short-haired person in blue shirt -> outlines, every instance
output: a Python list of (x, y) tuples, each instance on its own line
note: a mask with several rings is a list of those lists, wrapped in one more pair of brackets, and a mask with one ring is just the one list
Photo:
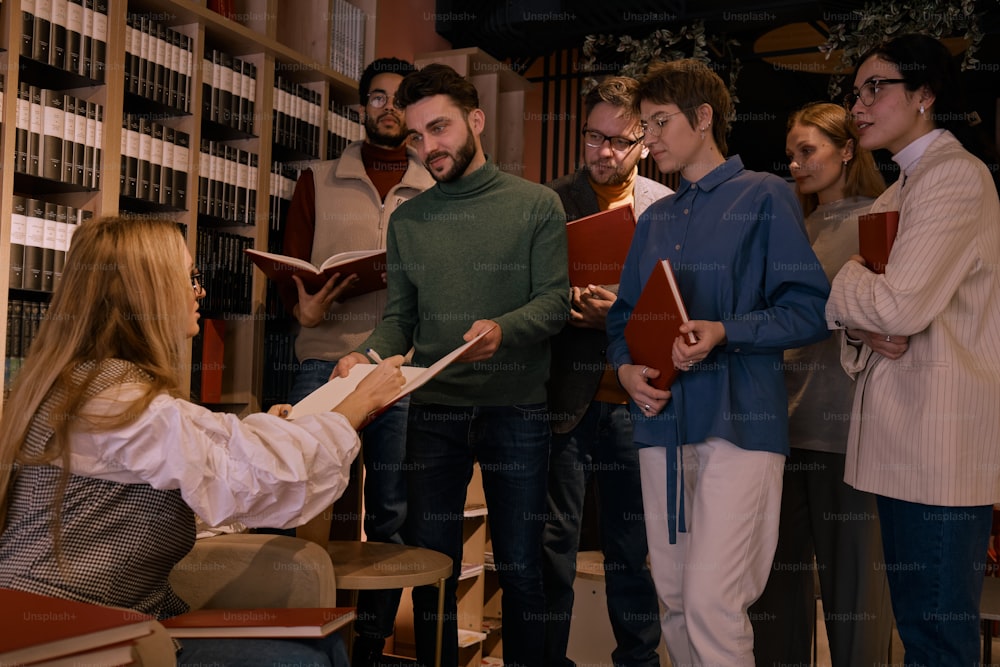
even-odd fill
[[(777, 176), (745, 170), (739, 156), (726, 157), (726, 135), (733, 104), (723, 81), (703, 63), (689, 59), (652, 65), (639, 87), (638, 98), (646, 145), (661, 172), (680, 172), (678, 192), (653, 204), (639, 219), (621, 279), (619, 297), (608, 314), (609, 357), (631, 399), (635, 443), (638, 447), (649, 553), (655, 586), (664, 610), (660, 624), (673, 665), (754, 666), (753, 634), (746, 610), (764, 589), (776, 545), (784, 459), (789, 450), (786, 395), (782, 362), (783, 350), (810, 344), (828, 336), (823, 312), (830, 285), (805, 233), (801, 210), (791, 188)], [(697, 344), (663, 340), (680, 372), (668, 391), (656, 389), (648, 382), (666, 370), (633, 363), (624, 336), (625, 324), (656, 262), (670, 260), (691, 320), (680, 329), (695, 334)]]

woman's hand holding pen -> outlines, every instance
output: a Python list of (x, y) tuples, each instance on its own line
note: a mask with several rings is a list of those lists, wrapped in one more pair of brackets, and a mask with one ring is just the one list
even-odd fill
[(361, 428), (370, 418), (372, 414), (396, 396), (405, 383), (405, 379), (400, 369), (404, 359), (402, 355), (396, 355), (380, 362), (341, 403), (332, 410), (344, 414), (355, 429)]

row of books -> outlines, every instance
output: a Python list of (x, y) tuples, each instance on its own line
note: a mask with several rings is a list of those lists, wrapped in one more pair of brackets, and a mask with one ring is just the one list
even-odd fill
[(20, 49), (21, 56), (100, 82), (104, 81), (106, 65), (108, 19), (108, 0), (21, 0), (22, 35)]
[(44, 302), (16, 299), (9, 299), (7, 308), (5, 361), (4, 370), (4, 384), (5, 394), (15, 379), (23, 364), (32, 343), (36, 336), (41, 322), (44, 318), (48, 309), (48, 303)]
[(286, 402), (292, 388), (297, 368), (294, 350), (294, 336), (284, 332), (267, 332), (264, 339), (264, 358), (266, 362), (263, 374), (261, 405), (265, 410), (275, 404)]
[(362, 140), (365, 135), (364, 125), (360, 122), (360, 115), (350, 106), (337, 103), (332, 99), (327, 114), (327, 159), (337, 159), (349, 143), (355, 141)]
[[(295, 336), (290, 325), (293, 321), (286, 311), (280, 298), (278, 285), (275, 281), (267, 280), (264, 309), (266, 315), (264, 350), (265, 367), (262, 391), (262, 403), (265, 409), (277, 403), (286, 402), (291, 390), (296, 371), (294, 345)], [(302, 164), (272, 162), (271, 169), (268, 217), (269, 221), (268, 252), (281, 253), (283, 249), (284, 226)]]
[(322, 120), (322, 106), (320, 93), (288, 79), (276, 73), (274, 92), (274, 112), (273, 124), (275, 144), (319, 159), (320, 128)]
[(360, 80), (365, 64), (365, 31), (366, 15), (363, 9), (356, 7), (346, 0), (334, 0), (332, 4), (332, 14), (330, 23), (331, 33), (331, 68), (355, 80)]
[(120, 195), (168, 206), (180, 210), (187, 209), (187, 179), (189, 166), (189, 146), (190, 138), (187, 133), (156, 122), (141, 114), (126, 113), (123, 118), (123, 129), (121, 141)]
[(100, 188), (104, 107), (99, 103), (22, 82), (18, 89), (15, 146), (15, 171), (92, 189)]
[(230, 222), (251, 225), (255, 224), (258, 171), (258, 154), (219, 142), (202, 138), (199, 158), (198, 213)]
[(125, 91), (184, 112), (190, 112), (191, 84), (194, 73), (193, 39), (157, 22), (155, 14), (130, 12), (126, 18)]
[[(271, 176), (269, 180), (268, 237), (268, 252), (282, 254), (284, 222), (287, 216), (297, 179), (301, 169), (295, 164), (274, 161), (271, 166)], [(272, 321), (287, 319), (278, 291), (278, 285), (273, 281), (267, 281), (264, 310), (267, 318)]]
[(202, 277), (205, 296), (201, 303), (201, 312), (208, 314), (218, 313), (239, 314), (251, 314), (252, 263), (247, 259), (244, 249), (253, 248), (253, 238), (209, 228), (199, 227), (197, 234), (197, 248), (194, 262)]
[(93, 216), (92, 211), (15, 193), (12, 203), (10, 253), (8, 288), (51, 291), (60, 281), (67, 251), (74, 231), (82, 221)]
[(212, 49), (203, 61), (203, 118), (252, 135), (255, 129), (254, 119), (257, 82), (256, 66), (251, 62), (230, 55), (217, 49)]
[(269, 244), (268, 250), (274, 252), (280, 252), (285, 218), (292, 198), (297, 180), (302, 168), (309, 163), (294, 163), (273, 161), (271, 165), (269, 183), (269, 207), (268, 216), (270, 244), (277, 244), (277, 248)]

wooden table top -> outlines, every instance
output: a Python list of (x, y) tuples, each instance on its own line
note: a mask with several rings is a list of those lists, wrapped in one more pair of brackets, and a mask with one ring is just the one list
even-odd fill
[(337, 588), (351, 590), (377, 590), (409, 587), (433, 584), (451, 575), (453, 564), (449, 557), (429, 549), (404, 545), (355, 541), (330, 541), (328, 548), (334, 566)]

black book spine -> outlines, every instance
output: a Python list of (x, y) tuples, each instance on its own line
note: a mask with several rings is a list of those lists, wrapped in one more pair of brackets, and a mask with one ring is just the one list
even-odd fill
[(24, 259), (26, 236), (26, 201), (25, 196), (14, 194), (12, 204), (10, 254), (8, 288), (23, 288), (23, 281)]
[(32, 53), (32, 59), (40, 62), (49, 63), (49, 55), (51, 32), (51, 0), (35, 0), (35, 12), (34, 35)]
[(52, 12), (50, 24), (50, 33), (49, 64), (60, 69), (65, 69), (66, 64), (67, 26), (68, 0), (51, 0)]
[(95, 0), (94, 19), (93, 61), (92, 65), (93, 69), (92, 78), (97, 81), (103, 82), (105, 77), (107, 41), (108, 7), (107, 0)]
[(179, 209), (187, 210), (187, 196), (190, 153), (190, 136), (185, 132), (177, 130), (175, 136), (174, 163), (175, 161), (173, 190), (174, 194), (174, 206)]
[(26, 11), (22, 2), (21, 22), (22, 20), (20, 55), (29, 58), (33, 58), (34, 48), (34, 35), (35, 17), (33, 13), (34, 9), (32, 4), (32, 11)]

